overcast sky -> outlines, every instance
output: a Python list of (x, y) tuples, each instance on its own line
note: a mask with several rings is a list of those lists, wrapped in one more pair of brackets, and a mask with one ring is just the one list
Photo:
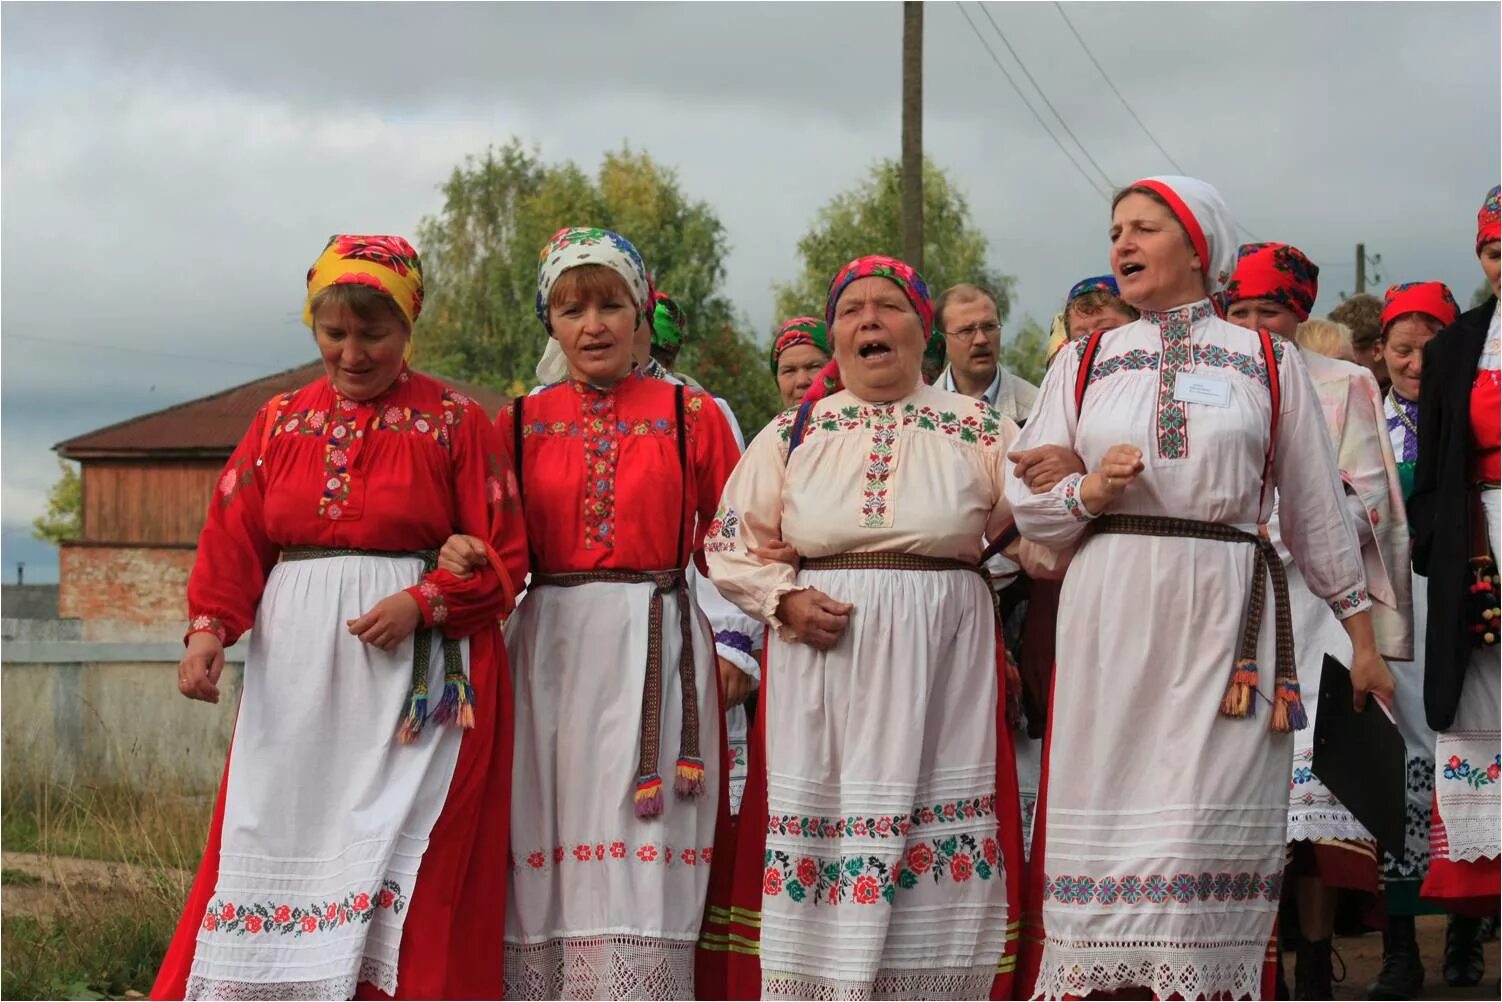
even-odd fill
[[(797, 274), (796, 245), (818, 207), (900, 148), (900, 4), (352, 4), (10, 4), (0, 10), (0, 200), (0, 334), (3, 338), (3, 580), (25, 559), (28, 580), (55, 579), (55, 553), (28, 538), (57, 469), (50, 447), (62, 439), (312, 359), (311, 341), (299, 322), (304, 272), (333, 231), (410, 233), (441, 205), (436, 186), (463, 157), (514, 135), (590, 170), (626, 140), (678, 170), (684, 190), (717, 210), (731, 243), (726, 291), (761, 339), (774, 321), (771, 285)], [(1296, 243), (1322, 266), (1320, 313), (1353, 288), (1355, 242), (1382, 256), (1383, 281), (1444, 279), (1465, 305), (1482, 278), (1471, 250), (1476, 208), (1499, 174), (1498, 4), (1067, 4), (1069, 18), (1150, 131), (1186, 171), (1215, 183), (1250, 235)], [(1074, 169), (1011, 88), (953, 2), (926, 6), (925, 145), (960, 183), (999, 269), (1018, 278), (1013, 324), (1027, 314), (1046, 322), (1073, 280), (1108, 270), (1108, 203)], [(987, 7), (1038, 83), (1113, 184), (1173, 170), (1108, 88), (1052, 3)], [(977, 6), (964, 8), (1060, 139), (1069, 143)]]

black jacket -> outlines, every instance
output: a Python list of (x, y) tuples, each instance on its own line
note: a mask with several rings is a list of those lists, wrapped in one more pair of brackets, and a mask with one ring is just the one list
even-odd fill
[(1472, 466), (1474, 447), (1470, 424), (1470, 396), (1490, 320), (1498, 304), (1495, 296), (1482, 306), (1462, 314), (1457, 321), (1430, 341), (1424, 350), (1419, 407), (1419, 446), (1414, 487), (1406, 509), (1414, 539), (1413, 568), (1428, 579), (1428, 621), (1424, 647), (1424, 697), (1427, 723), (1438, 732), (1453, 725), (1474, 641), (1466, 625), (1467, 595), (1472, 578), (1468, 563), (1472, 556), (1475, 509)]

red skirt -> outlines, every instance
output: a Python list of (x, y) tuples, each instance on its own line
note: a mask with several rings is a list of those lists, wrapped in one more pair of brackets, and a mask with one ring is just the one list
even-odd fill
[[(470, 679), (475, 692), (477, 727), (464, 733), (448, 795), (424, 853), (404, 925), (398, 965), (399, 999), (501, 999), (502, 969), (498, 953), (504, 932), (509, 830), (512, 747), (512, 689), (507, 658), (498, 625), (470, 636)], [(217, 883), (228, 771), (228, 760), (216, 802), (204, 854), (177, 928), (149, 997), (156, 999), (184, 999), (201, 923)], [(356, 998), (389, 998), (366, 983), (360, 984)], [(294, 768), (299, 764), (287, 761), (279, 767)]]
[(1455, 861), (1448, 858), (1448, 840), (1436, 799), (1432, 812), (1431, 833), (1431, 855), (1428, 872), (1420, 891), (1421, 898), (1448, 911), (1475, 917), (1489, 917), (1497, 915), (1502, 899), (1502, 869), (1497, 856), (1470, 861)]
[[(757, 1000), (761, 998), (760, 941), (761, 909), (768, 810), (764, 711), (758, 714), (748, 739), (748, 776), (740, 813), (735, 825), (725, 824), (718, 829), (706, 914), (696, 955), (696, 994), (699, 999)], [(1013, 999), (1019, 935), (1024, 876), (1020, 800), (1012, 733), (1006, 719), (1008, 687), (1004, 644), (998, 627), (996, 786), (998, 840), (1006, 875), (1008, 922), (990, 998)], [(764, 645), (761, 688), (763, 708), (773, 677), (766, 662)]]

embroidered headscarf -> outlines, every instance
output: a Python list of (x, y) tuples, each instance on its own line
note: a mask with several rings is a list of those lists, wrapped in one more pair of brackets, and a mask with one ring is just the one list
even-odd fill
[(1230, 281), (1235, 264), (1237, 248), (1234, 221), (1219, 192), (1205, 181), (1179, 176), (1157, 176), (1136, 181), (1128, 187), (1149, 189), (1163, 199), (1186, 232), (1193, 248), (1201, 261), (1206, 287), (1206, 294), (1213, 299)]
[(1439, 281), (1396, 284), (1386, 290), (1381, 318), (1381, 325), (1384, 336), (1391, 322), (1409, 313), (1420, 313), (1438, 320), (1442, 328), (1450, 326), (1458, 319), (1460, 312), (1459, 306), (1447, 286)]
[(551, 290), (560, 276), (569, 269), (586, 265), (604, 265), (621, 277), (638, 308), (643, 311), (650, 309), (652, 293), (645, 265), (635, 247), (622, 236), (606, 229), (594, 227), (572, 227), (558, 230), (539, 254), (538, 282), (535, 306), (536, 312), (548, 333), (552, 333), (548, 307)]
[(1078, 298), (1091, 292), (1098, 291), (1107, 292), (1114, 296), (1120, 297), (1119, 287), (1113, 274), (1083, 279), (1076, 283), (1070, 290), (1066, 299), (1066, 306)]
[(685, 314), (679, 305), (666, 294), (654, 290), (652, 294), (653, 310), (651, 318), (651, 342), (653, 347), (662, 348), (681, 348), (686, 336), (687, 323)]
[[(901, 289), (919, 317), (927, 351), (928, 343), (933, 331), (933, 307), (927, 284), (916, 270), (898, 259), (881, 255), (867, 255), (850, 262), (837, 273), (830, 285), (826, 305), (826, 321), (832, 332), (836, 307), (840, 297), (852, 282), (864, 277), (879, 277), (889, 279)], [(805, 396), (805, 401), (813, 401), (840, 391), (843, 387), (837, 360), (832, 358), (816, 379)]]
[(1478, 213), (1476, 248), (1477, 255), (1486, 244), (1497, 241), (1502, 237), (1502, 206), (1498, 206), (1502, 198), (1502, 186), (1494, 186), (1488, 194)]
[(790, 348), (801, 345), (810, 345), (817, 348), (827, 356), (831, 354), (827, 324), (818, 318), (807, 316), (802, 316), (788, 319), (782, 324), (773, 340), (769, 357), (770, 365), (775, 376), (781, 355)]
[(1281, 243), (1252, 243), (1240, 247), (1237, 265), (1223, 296), (1225, 309), (1242, 300), (1267, 299), (1286, 307), (1296, 315), (1301, 323), (1308, 319), (1318, 294), (1318, 280), (1319, 268), (1294, 246)]
[(390, 297), (410, 326), (419, 316), (423, 301), (422, 268), (418, 252), (401, 236), (338, 234), (330, 237), (324, 250), (307, 273), (307, 293), (303, 315), (303, 322), (311, 328), (313, 324), (312, 300), (320, 292), (333, 285), (360, 284), (376, 289)]

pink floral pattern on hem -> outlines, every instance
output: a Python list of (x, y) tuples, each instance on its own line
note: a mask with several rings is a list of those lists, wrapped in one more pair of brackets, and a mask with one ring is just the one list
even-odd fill
[(512, 851), (508, 856), (512, 873), (523, 872), (542, 873), (566, 865), (597, 863), (632, 863), (669, 866), (706, 867), (712, 863), (713, 850), (712, 846), (680, 848), (649, 842), (632, 845), (621, 838), (608, 841), (578, 842), (567, 845), (557, 844), (549, 850), (540, 848), (522, 852)]
[(397, 882), (384, 879), (375, 891), (352, 893), (337, 901), (303, 904), (258, 902), (251, 904), (242, 904), (216, 899), (207, 907), (201, 926), (203, 932), (240, 935), (289, 935), (295, 938), (336, 930), (346, 924), (368, 924), (377, 912), (384, 910), (397, 914), (406, 908), (408, 899)]

